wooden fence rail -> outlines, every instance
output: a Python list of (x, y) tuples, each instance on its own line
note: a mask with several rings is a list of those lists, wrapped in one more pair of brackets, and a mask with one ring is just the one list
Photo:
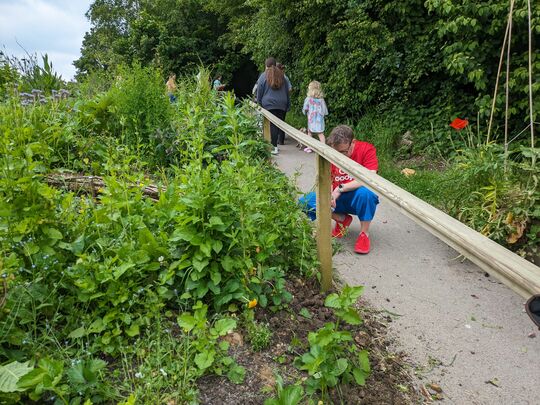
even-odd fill
[(323, 290), (328, 290), (332, 283), (331, 238), (330, 183), (330, 162), (342, 169), (356, 179), (363, 182), (383, 199), (396, 207), (403, 213), (441, 240), (459, 252), (482, 269), (499, 280), (526, 299), (535, 294), (540, 294), (540, 268), (474, 230), (457, 220), (390, 182), (328, 146), (304, 134), (276, 117), (266, 110), (254, 104), (252, 105), (264, 116), (263, 131), (265, 139), (270, 139), (270, 121), (288, 135), (317, 153), (317, 216), (318, 226), (317, 242), (321, 269)]

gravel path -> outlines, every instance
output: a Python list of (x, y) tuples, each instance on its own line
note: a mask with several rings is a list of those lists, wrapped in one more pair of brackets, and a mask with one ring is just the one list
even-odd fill
[[(343, 281), (350, 285), (365, 285), (364, 298), (374, 307), (388, 314), (393, 321), (389, 325), (389, 330), (396, 342), (395, 350), (402, 350), (408, 353), (420, 386), (434, 384), (442, 387), (442, 404), (540, 404), (540, 333), (525, 312), (522, 298), (468, 261), (462, 259), (456, 252), (382, 200), (370, 230), (372, 250), (367, 256), (354, 254), (353, 247), (360, 225), (356, 217), (349, 233), (342, 241), (342, 249), (334, 257), (334, 267)], [(281, 170), (291, 177), (295, 175), (297, 186), (304, 192), (313, 188), (315, 176), (315, 155), (302, 152), (290, 144), (297, 142), (289, 139), (274, 159)]]

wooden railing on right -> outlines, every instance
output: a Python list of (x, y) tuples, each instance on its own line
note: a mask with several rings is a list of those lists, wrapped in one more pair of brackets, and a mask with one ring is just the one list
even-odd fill
[(270, 140), (270, 121), (299, 142), (310, 147), (317, 155), (318, 178), (317, 187), (317, 240), (322, 277), (322, 287), (324, 291), (330, 288), (332, 281), (330, 225), (331, 225), (330, 196), (330, 163), (334, 164), (370, 188), (382, 198), (396, 207), (403, 213), (484, 270), (525, 298), (535, 294), (540, 294), (540, 268), (493, 241), (450, 216), (364, 167), (328, 146), (304, 134), (276, 117), (265, 109), (252, 104), (264, 117), (263, 132), (265, 139)]

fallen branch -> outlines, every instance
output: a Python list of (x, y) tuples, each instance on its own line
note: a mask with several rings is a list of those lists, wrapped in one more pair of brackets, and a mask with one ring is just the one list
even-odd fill
[[(95, 197), (106, 187), (106, 185), (102, 177), (96, 176), (89, 176), (73, 174), (55, 173), (54, 174), (50, 174), (45, 177), (45, 181), (51, 186), (64, 189), (78, 193), (91, 194)], [(155, 201), (158, 201), (160, 189), (154, 185), (149, 185), (142, 188), (143, 195)], [(138, 187), (140, 186), (134, 183), (133, 187)]]

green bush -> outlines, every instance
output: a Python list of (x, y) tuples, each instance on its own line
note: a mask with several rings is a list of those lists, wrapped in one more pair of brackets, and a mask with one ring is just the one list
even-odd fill
[[(168, 325), (176, 313), (193, 360), (185, 370), (183, 398), (190, 398), (192, 380), (206, 372), (222, 373), (239, 382), (243, 372), (225, 353), (226, 349), (218, 339), (227, 324), (213, 318), (218, 310), (237, 311), (255, 298), (261, 306), (279, 308), (292, 298), (284, 287), (287, 272), (312, 272), (316, 262), (311, 226), (296, 205), (296, 193), (286, 178), (267, 163), (267, 145), (257, 136), (253, 118), (244, 106), (236, 110), (232, 96), (204, 98), (205, 89), (195, 94), (182, 106), (178, 105), (173, 125), (181, 135), (173, 138), (178, 166), (163, 166), (163, 172), (153, 172), (159, 162), (149, 149), (130, 136), (115, 140), (111, 131), (118, 116), (116, 89), (91, 101), (83, 99), (71, 103), (25, 107), (12, 103), (0, 105), (0, 168), (4, 175), (0, 179), (0, 270), (6, 282), (7, 293), (0, 319), (0, 362), (10, 364), (15, 361), (30, 367), (36, 380), (23, 380), (24, 395), (45, 400), (56, 394), (70, 400), (99, 402), (121, 395), (108, 383), (110, 367), (118, 369), (119, 362), (140, 361), (138, 350), (149, 345), (152, 327), (160, 321)], [(46, 174), (65, 170), (102, 174), (106, 186), (95, 195), (75, 194), (47, 185)], [(152, 181), (161, 190), (158, 202), (144, 197), (142, 189)], [(108, 368), (91, 361), (106, 354), (109, 364)], [(114, 378), (127, 379), (130, 373), (125, 369)], [(82, 363), (83, 372), (70, 361)], [(82, 372), (89, 379), (74, 378)], [(172, 389), (160, 380), (158, 386)]]

